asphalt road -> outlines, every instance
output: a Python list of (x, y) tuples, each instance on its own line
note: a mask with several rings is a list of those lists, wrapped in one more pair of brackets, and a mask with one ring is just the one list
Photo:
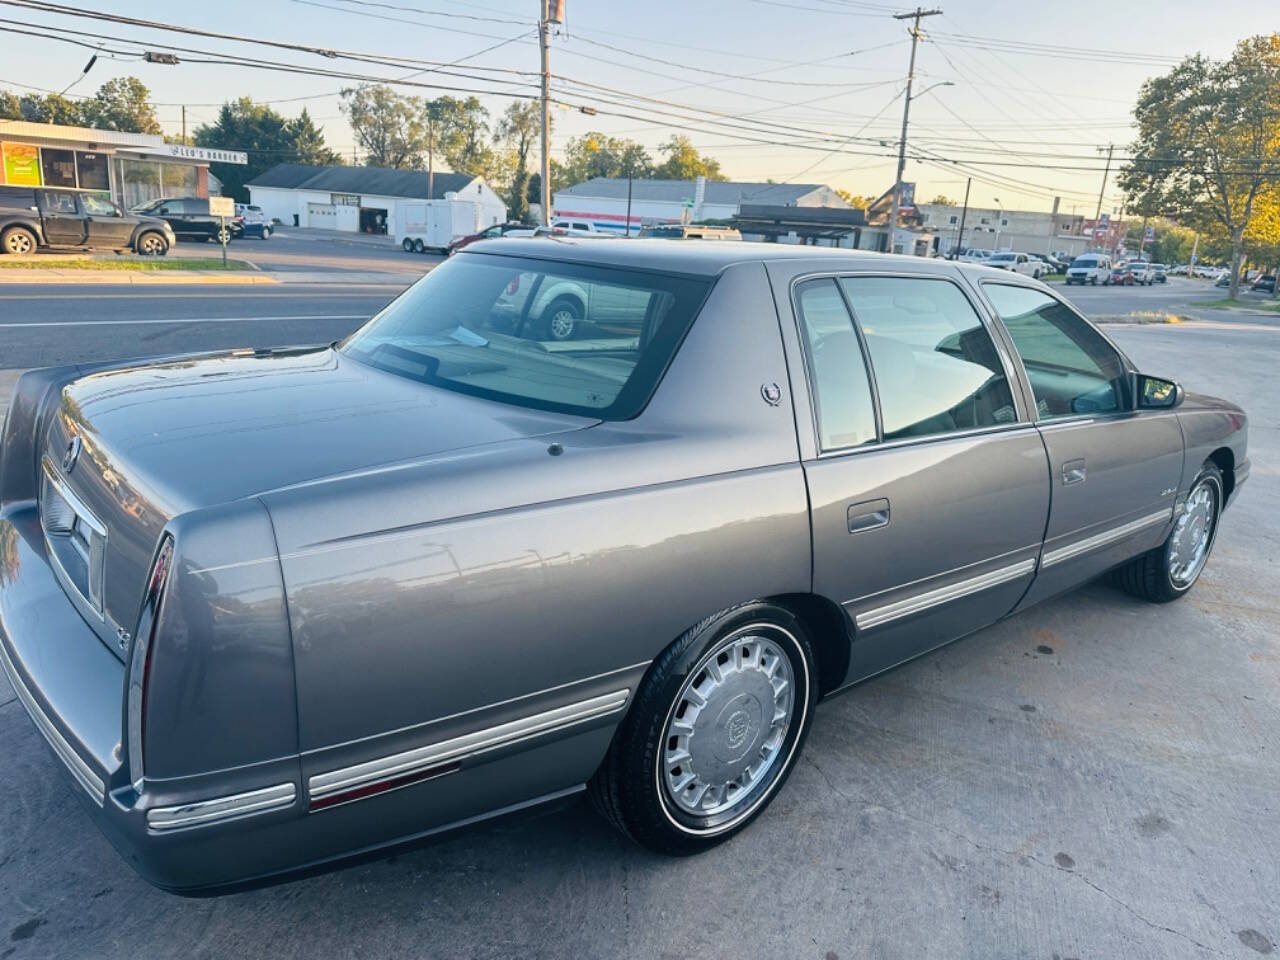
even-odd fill
[(397, 295), (406, 281), (391, 279), (387, 284), (366, 286), (292, 284), (276, 286), (60, 286), (0, 286), (0, 370), (198, 350), (329, 342), (345, 336)]
[(1110, 327), (1109, 331), (1143, 368), (1178, 377), (1190, 388), (1238, 399), (1250, 412), (1253, 477), (1223, 522), (1214, 555), (1194, 592), (1172, 605), (1150, 606), (1095, 583), (842, 694), (820, 708), (801, 762), (777, 801), (746, 833), (706, 855), (677, 861), (650, 855), (620, 841), (580, 803), (537, 819), (500, 824), (319, 877), (212, 900), (183, 900), (155, 891), (134, 876), (88, 819), (66, 772), (0, 682), (0, 905), (0, 958), (455, 957), (1034, 958), (1248, 958), (1275, 951), (1280, 929), (1280, 524), (1280, 398), (1273, 386), (1280, 359), (1280, 322)]
[[(406, 254), (394, 243), (373, 241), (354, 236), (350, 239), (339, 239), (327, 233), (294, 230), (282, 227), (266, 241), (249, 237), (233, 240), (228, 246), (228, 256), (249, 261), (263, 269), (275, 272), (312, 271), (327, 269), (355, 270), (393, 273), (420, 272), (444, 259), (437, 255)], [(220, 256), (220, 247), (210, 242), (181, 241), (169, 251), (169, 256), (180, 258), (203, 258)]]

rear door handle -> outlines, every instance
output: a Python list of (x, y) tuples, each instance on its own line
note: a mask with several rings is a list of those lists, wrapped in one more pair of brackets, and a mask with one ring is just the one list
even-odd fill
[(874, 500), (866, 501), (850, 505), (847, 512), (848, 530), (850, 534), (887, 526), (890, 520), (890, 503), (886, 497)]
[(1064, 485), (1069, 485), (1086, 481), (1086, 462), (1083, 458), (1065, 462), (1062, 467), (1062, 481)]

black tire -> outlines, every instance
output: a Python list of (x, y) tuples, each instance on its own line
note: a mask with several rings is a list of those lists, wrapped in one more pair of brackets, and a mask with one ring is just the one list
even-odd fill
[(1134, 596), (1156, 603), (1166, 603), (1177, 599), (1189, 592), (1198, 579), (1211, 554), (1221, 516), (1224, 490), (1221, 470), (1211, 462), (1205, 462), (1190, 487), (1189, 500), (1203, 484), (1209, 489), (1213, 502), (1207, 546), (1203, 558), (1188, 579), (1176, 581), (1171, 571), (1172, 553), (1180, 528), (1178, 523), (1163, 543), (1117, 568), (1109, 573), (1109, 581), (1115, 586)]
[(583, 320), (583, 308), (579, 301), (570, 296), (561, 296), (552, 301), (541, 313), (541, 332), (546, 339), (557, 341), (565, 341), (571, 339), (578, 325)]
[[(758, 816), (779, 792), (798, 759), (810, 727), (817, 696), (817, 673), (811, 645), (799, 620), (787, 610), (768, 602), (750, 602), (709, 617), (686, 632), (654, 661), (638, 687), (628, 713), (617, 730), (607, 756), (588, 787), (592, 803), (605, 819), (640, 845), (663, 854), (683, 856), (702, 852), (737, 834)], [(777, 748), (776, 759), (736, 801), (715, 816), (699, 817), (677, 807), (663, 781), (663, 756), (666, 730), (687, 683), (707, 674), (707, 665), (720, 646), (748, 637), (764, 637), (786, 655), (793, 682), (790, 722)], [(751, 737), (745, 756), (764, 734), (748, 722), (741, 737)], [(735, 736), (731, 731), (739, 709), (724, 725), (725, 738)], [(722, 746), (737, 748), (731, 739)]]
[(1096, 286), (1097, 284), (1097, 278), (1098, 277), (1094, 276), (1090, 278), (1090, 284)]
[(34, 232), (27, 228), (19, 226), (14, 226), (4, 231), (0, 238), (0, 249), (7, 254), (20, 255), (34, 253), (38, 250), (38, 241)]
[(417, 254), (423, 254), (427, 251), (424, 243), (420, 238), (413, 241), (413, 252)]
[(406, 237), (402, 242), (402, 248), (405, 253), (412, 253), (414, 250), (414, 241), (410, 238)]
[(135, 242), (135, 252), (141, 256), (165, 256), (169, 248), (167, 240), (161, 233), (154, 231), (148, 231), (138, 236)]

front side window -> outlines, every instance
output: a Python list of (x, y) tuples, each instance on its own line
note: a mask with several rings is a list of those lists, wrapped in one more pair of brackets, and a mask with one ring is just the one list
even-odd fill
[(94, 216), (115, 217), (120, 216), (120, 212), (114, 204), (102, 198), (89, 194), (85, 194), (80, 198), (87, 214)]
[(1034, 289), (993, 283), (984, 285), (985, 292), (1008, 331), (1021, 358), (1036, 401), (1039, 420), (1048, 420), (1088, 414), (1117, 412), (1127, 408), (1126, 367), (1121, 357), (1091, 325), (1063, 303), (1048, 295)]
[(341, 348), (347, 355), (391, 373), (448, 389), (523, 406), (614, 420), (630, 419), (642, 410), (710, 288), (710, 280), (631, 272), (618, 269), (513, 257), (464, 253), (434, 269), (347, 340)]
[(841, 279), (868, 348), (879, 400), (885, 441), (997, 426), (1016, 422), (1017, 416), (1010, 387), (994, 343), (971, 303), (955, 284), (943, 279), (917, 278), (863, 277)]
[(821, 447), (826, 450), (857, 446), (877, 439), (873, 402), (864, 357), (850, 315), (834, 279), (827, 278), (807, 281), (796, 287), (796, 302), (804, 336)]

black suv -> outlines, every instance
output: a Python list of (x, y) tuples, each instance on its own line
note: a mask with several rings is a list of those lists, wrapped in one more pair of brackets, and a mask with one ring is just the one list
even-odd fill
[(142, 255), (164, 255), (175, 241), (174, 234), (163, 220), (124, 212), (114, 203), (96, 194), (64, 189), (0, 186), (0, 251), (12, 254), (35, 253), (39, 248), (60, 247), (131, 249)]
[(228, 243), (234, 235), (232, 218), (228, 218), (225, 227), (220, 217), (209, 214), (209, 198), (192, 197), (157, 198), (134, 208), (132, 212), (160, 218), (166, 221), (179, 239), (210, 240), (222, 242), (221, 231), (225, 230)]

